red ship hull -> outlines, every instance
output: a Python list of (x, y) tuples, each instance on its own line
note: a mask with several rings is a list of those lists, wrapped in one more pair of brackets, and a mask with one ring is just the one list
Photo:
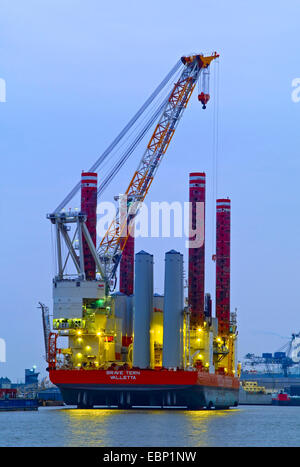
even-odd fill
[(209, 374), (205, 372), (177, 370), (175, 371), (159, 370), (63, 370), (50, 370), (50, 380), (60, 388), (65, 404), (70, 405), (76, 405), (82, 408), (90, 408), (96, 406), (115, 406), (119, 408), (131, 408), (135, 406), (164, 407), (186, 407), (190, 409), (200, 409), (205, 407), (226, 408), (238, 405), (239, 385), (239, 379), (231, 376)]

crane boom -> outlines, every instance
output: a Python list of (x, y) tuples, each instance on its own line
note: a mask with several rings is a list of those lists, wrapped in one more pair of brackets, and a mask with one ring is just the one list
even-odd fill
[(45, 305), (43, 303), (39, 302), (39, 307), (37, 308), (40, 308), (42, 312), (42, 318), (44, 335), (45, 353), (45, 358), (47, 362), (48, 360), (48, 345), (49, 337), (51, 333), (50, 319), (49, 312), (49, 308)]
[(160, 164), (174, 134), (178, 124), (188, 103), (202, 70), (208, 68), (212, 60), (220, 56), (216, 53), (209, 56), (195, 55), (186, 57), (182, 57), (182, 61), (185, 66), (178, 80), (175, 84), (164, 107), (162, 114), (144, 153), (138, 167), (133, 176), (125, 193), (126, 196), (129, 201), (128, 216), (120, 220), (118, 211), (101, 241), (98, 250), (99, 257), (103, 267), (104, 274), (103, 278), (108, 285), (114, 277), (129, 235), (128, 228), (128, 221), (132, 220), (137, 214), (140, 207), (146, 196)]

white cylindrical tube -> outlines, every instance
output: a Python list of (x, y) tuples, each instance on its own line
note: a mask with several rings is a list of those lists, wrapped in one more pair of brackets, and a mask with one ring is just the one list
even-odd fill
[(141, 368), (150, 368), (150, 322), (153, 309), (153, 256), (143, 251), (141, 251), (135, 255), (135, 272), (134, 295), (134, 329), (133, 352), (133, 366)]
[(166, 368), (182, 367), (182, 354), (183, 346), (182, 339), (183, 317), (183, 295), (183, 255), (178, 252), (171, 250), (165, 254), (165, 282), (164, 289), (163, 338), (163, 366)]

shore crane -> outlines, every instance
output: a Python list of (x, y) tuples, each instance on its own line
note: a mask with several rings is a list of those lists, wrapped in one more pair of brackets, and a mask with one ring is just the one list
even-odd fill
[[(99, 187), (98, 196), (102, 193), (132, 153), (144, 136), (154, 123), (159, 118), (145, 151), (125, 193), (127, 201), (128, 214), (125, 219), (120, 215), (119, 209), (97, 248), (93, 242), (86, 224), (87, 217), (86, 213), (74, 211), (66, 212), (64, 209), (69, 202), (78, 192), (80, 188), (80, 181), (55, 210), (46, 216), (56, 227), (56, 248), (59, 273), (58, 277), (63, 279), (67, 262), (71, 257), (79, 278), (85, 279), (83, 267), (82, 246), (78, 257), (75, 246), (76, 239), (80, 246), (85, 239), (95, 263), (96, 269), (104, 283), (107, 291), (114, 289), (116, 282), (116, 272), (129, 235), (128, 225), (135, 218), (145, 198), (172, 139), (178, 124), (187, 106), (199, 78), (202, 87), (199, 91), (198, 98), (205, 109), (209, 98), (209, 68), (212, 61), (218, 58), (219, 54), (215, 52), (210, 55), (198, 54), (182, 57), (113, 142), (88, 171), (92, 172), (99, 169), (112, 151), (124, 137), (158, 95), (176, 74), (181, 73), (170, 91), (160, 104), (156, 107), (131, 144), (117, 161)], [(61, 238), (63, 238), (67, 249), (67, 257), (63, 260)], [(75, 232), (72, 239), (69, 232), (72, 228), (66, 224), (75, 224)]]

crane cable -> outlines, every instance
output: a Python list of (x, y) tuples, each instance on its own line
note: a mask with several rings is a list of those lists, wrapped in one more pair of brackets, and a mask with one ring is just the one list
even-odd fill
[[(212, 210), (213, 214), (212, 219), (212, 231), (214, 234), (216, 227), (216, 201), (218, 194), (218, 173), (219, 139), (219, 61), (217, 58), (216, 62), (216, 66), (214, 68), (214, 94), (213, 117), (213, 124), (212, 147)], [(216, 254), (216, 237), (213, 233), (212, 238), (212, 251), (213, 255)]]
[(115, 164), (110, 170), (108, 174), (103, 181), (99, 186), (97, 193), (98, 197), (102, 194), (116, 174), (117, 174), (122, 167), (136, 148), (150, 128), (160, 114), (165, 105), (165, 99), (161, 105), (160, 105), (134, 140), (125, 151), (122, 156)]
[[(162, 97), (159, 102), (155, 104), (151, 110), (144, 118), (142, 123), (146, 120), (146, 123), (139, 125), (140, 129), (139, 132), (126, 148), (124, 152), (122, 153), (120, 158), (116, 161), (114, 166), (110, 168), (106, 176), (104, 176), (103, 180), (100, 184), (97, 193), (98, 197), (102, 194), (115, 176), (123, 166), (128, 159), (142, 140), (146, 134), (155, 122), (161, 113), (167, 102), (169, 98), (171, 91), (168, 90), (165, 96)], [(135, 128), (122, 145), (123, 146), (129, 140), (131, 136), (137, 133), (137, 128)]]
[[(104, 161), (121, 140), (131, 128), (153, 101), (166, 85), (182, 65), (182, 61), (179, 60), (158, 86), (134, 116), (109, 146), (91, 167), (88, 172), (93, 172), (99, 168)], [(60, 212), (66, 205), (76, 194), (79, 190), (82, 182), (78, 182), (68, 195), (64, 199), (57, 207), (54, 212)]]
[[(155, 101), (150, 105), (148, 110), (144, 114), (132, 127), (128, 133), (123, 139), (111, 153), (101, 165), (101, 178), (103, 181), (111, 170), (111, 164), (118, 155), (119, 159), (114, 163), (117, 164), (121, 161), (123, 156), (129, 145), (131, 143), (132, 137), (136, 135), (138, 131), (143, 132), (145, 127), (147, 124), (145, 122), (152, 118), (157, 107), (161, 105), (161, 101), (164, 99), (161, 95), (158, 103)], [(170, 95), (168, 89), (166, 95)], [(119, 157), (120, 153), (122, 155)]]

